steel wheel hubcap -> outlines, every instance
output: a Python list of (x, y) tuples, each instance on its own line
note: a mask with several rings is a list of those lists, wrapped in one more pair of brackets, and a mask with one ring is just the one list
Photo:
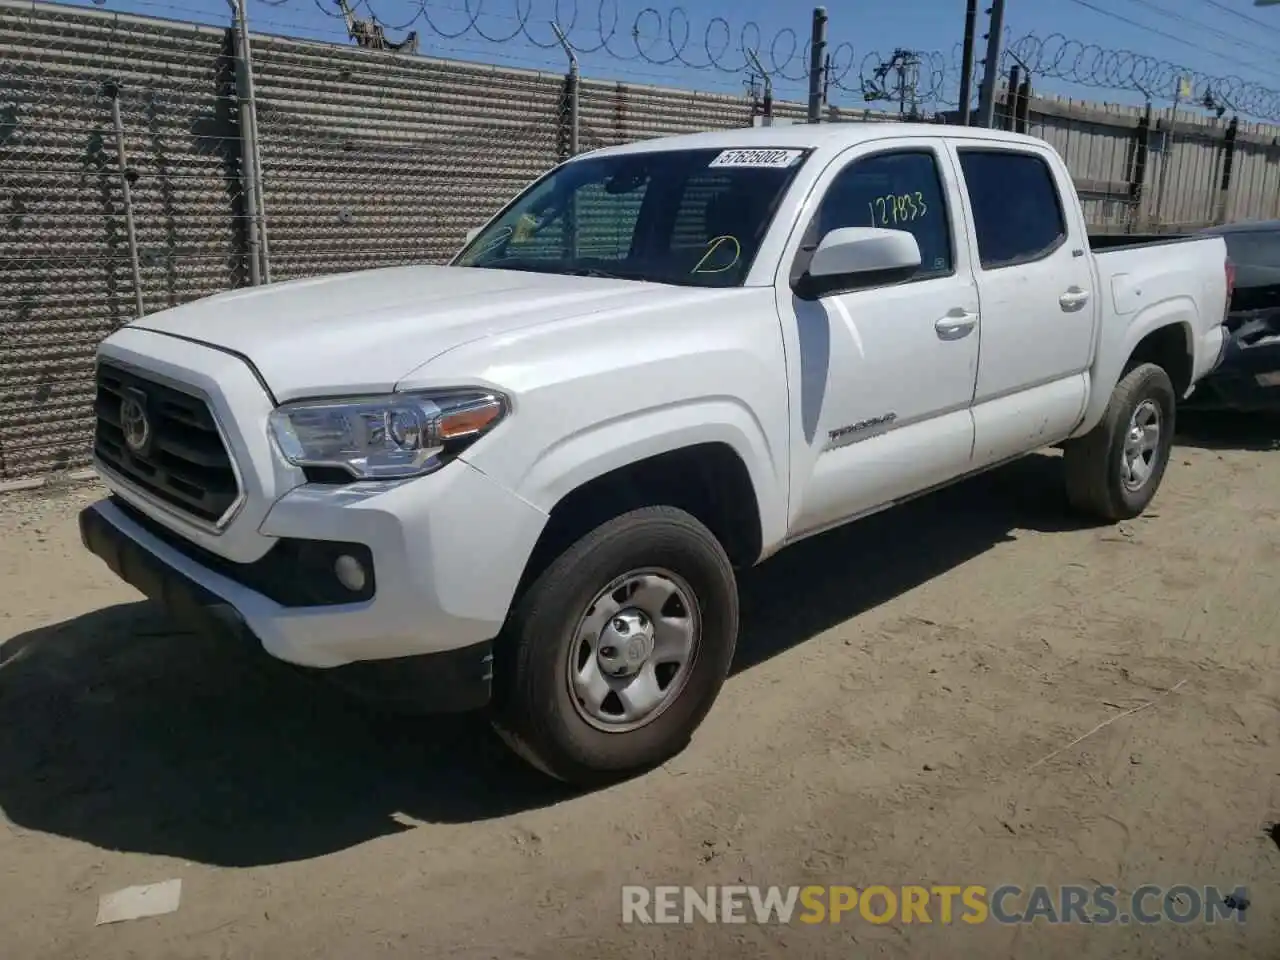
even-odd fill
[(681, 577), (667, 570), (652, 568), (631, 572), (616, 579), (597, 594), (576, 626), (566, 666), (569, 694), (580, 716), (590, 725), (605, 732), (630, 732), (653, 721), (678, 697), (686, 683), (700, 645), (701, 631), (700, 614), (690, 587)]
[(1153, 400), (1145, 400), (1137, 407), (1131, 416), (1125, 437), (1121, 460), (1121, 476), (1124, 486), (1131, 491), (1139, 490), (1149, 481), (1155, 469), (1161, 434), (1161, 413), (1158, 405)]

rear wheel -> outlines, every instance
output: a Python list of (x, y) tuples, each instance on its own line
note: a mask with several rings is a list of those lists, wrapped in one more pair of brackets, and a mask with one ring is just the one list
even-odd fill
[(519, 755), (551, 776), (586, 787), (610, 781), (659, 765), (684, 748), (716, 699), (732, 662), (738, 627), (737, 588), (732, 566), (716, 537), (692, 515), (670, 507), (650, 507), (631, 512), (604, 523), (569, 548), (541, 574), (519, 601), (499, 647), (495, 728)]
[(1169, 460), (1174, 435), (1176, 399), (1171, 380), (1163, 368), (1146, 362), (1129, 371), (1116, 387), (1101, 421), (1087, 435), (1063, 445), (1068, 498), (1076, 510), (1113, 523), (1137, 516), (1148, 506), (1159, 488)]

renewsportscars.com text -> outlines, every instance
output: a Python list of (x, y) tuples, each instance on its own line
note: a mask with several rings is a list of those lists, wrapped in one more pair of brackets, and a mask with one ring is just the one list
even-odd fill
[(849, 922), (920, 924), (1025, 924), (1039, 922), (1051, 924), (1127, 924), (1244, 922), (1248, 901), (1246, 889), (1183, 885), (1164, 887), (1148, 883), (1125, 893), (1113, 886), (1020, 886), (1006, 883), (989, 889), (986, 885), (824, 886), (623, 886), (622, 891), (622, 923), (627, 924), (746, 924), (830, 924)]

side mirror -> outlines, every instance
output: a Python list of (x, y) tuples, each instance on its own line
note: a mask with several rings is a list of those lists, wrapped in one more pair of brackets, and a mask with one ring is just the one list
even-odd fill
[(464, 244), (470, 244), (483, 228), (484, 227), (474, 227), (467, 230), (465, 237)]
[(921, 254), (915, 236), (907, 231), (864, 227), (834, 229), (825, 235), (812, 255), (808, 269), (802, 278), (803, 296), (817, 297), (874, 285), (894, 283), (909, 279), (921, 267)]

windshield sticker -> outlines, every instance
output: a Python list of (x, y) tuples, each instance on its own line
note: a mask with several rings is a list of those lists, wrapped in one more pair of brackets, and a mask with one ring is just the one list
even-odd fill
[[(741, 244), (734, 236), (724, 235), (715, 238), (709, 242), (707, 251), (692, 270), (691, 274), (708, 274), (725, 272), (733, 268), (738, 262), (741, 256)], [(724, 265), (709, 264), (713, 256), (722, 249), (731, 254), (731, 261)]]
[(793, 165), (803, 154), (803, 150), (793, 149), (729, 149), (721, 152), (708, 166), (712, 168), (739, 167), (784, 169)]

